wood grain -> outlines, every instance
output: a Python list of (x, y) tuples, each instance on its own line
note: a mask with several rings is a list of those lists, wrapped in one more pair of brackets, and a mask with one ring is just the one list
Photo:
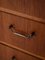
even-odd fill
[(9, 9), (6, 9), (2, 7), (0, 7), (0, 11), (5, 12), (10, 14), (19, 16), (25, 18), (29, 19), (30, 20), (39, 22), (44, 23), (45, 23), (45, 19), (40, 18), (33, 16), (28, 15), (17, 11), (13, 11)]
[[(3, 23), (2, 21), (3, 25), (3, 28), (4, 38), (3, 42), (4, 41), (11, 44), (15, 45), (22, 48), (25, 48), (25, 41), (26, 39), (22, 37), (20, 37), (14, 34), (13, 33), (17, 32), (21, 34), (26, 34), (27, 30), (27, 20), (23, 18), (16, 16), (4, 13), (2, 13), (2, 17)], [(16, 28), (12, 30), (16, 30), (12, 32), (10, 28), (9, 30), (9, 27), (11, 24)]]
[(2, 17), (2, 12), (0, 12), (0, 40), (3, 40), (4, 39), (3, 32), (3, 28)]
[(44, 18), (45, 20), (45, 0), (13, 0), (15, 1), (9, 0), (0, 0), (0, 6), (5, 8), (10, 9), (15, 11), (15, 10), (29, 15), (31, 16), (35, 16), (40, 18)]
[[(4, 32), (4, 38), (6, 38), (2, 41), (4, 41), (15, 46), (19, 46), (18, 47), (31, 52), (41, 56), (45, 57), (45, 24), (39, 23), (40, 22), (31, 21), (29, 20), (18, 16), (12, 15), (5, 13), (2, 12), (3, 21), (3, 25), (4, 29), (3, 28)], [(18, 33), (25, 34), (29, 35), (28, 34), (30, 35), (32, 32), (36, 32), (36, 36), (32, 37), (31, 39), (27, 39), (26, 37), (26, 39), (15, 35), (13, 33), (10, 29), (9, 31), (9, 26), (12, 24), (14, 24), (14, 26), (17, 32), (18, 30)]]
[[(15, 51), (16, 55), (17, 59), (18, 60), (31, 60), (29, 59), (34, 60), (38, 60), (42, 59), (40, 60), (45, 60), (45, 0), (19, 0), (21, 1), (17, 0), (13, 0), (15, 1), (9, 0), (0, 0), (0, 13), (1, 11), (0, 16), (0, 44), (3, 44), (1, 45), (0, 46), (2, 49), (1, 51), (0, 49), (1, 53), (0, 51), (1, 55), (0, 56), (3, 57), (2, 60), (11, 60), (7, 58), (9, 57), (10, 58), (9, 56), (10, 55), (11, 57), (12, 55), (13, 54), (15, 53), (11, 51), (14, 51)], [(13, 35), (12, 32), (11, 33), (8, 29), (10, 24), (13, 24), (11, 23), (16, 24), (16, 28), (18, 31), (19, 33), (19, 31), (24, 34), (26, 33), (27, 34), (28, 33), (29, 34), (34, 31), (38, 34), (33, 38), (31, 39), (26, 39), (19, 37)], [(18, 53), (20, 54), (18, 55), (21, 55), (21, 59), (17, 54)], [(18, 50), (20, 50), (17, 52), (16, 52), (15, 49)], [(14, 39), (15, 41), (17, 43), (14, 43)], [(4, 46), (5, 44), (6, 48), (2, 46)], [(6, 59), (5, 56), (7, 53)], [(11, 48), (7, 48), (7, 46), (9, 47)], [(24, 57), (28, 57), (28, 59), (26, 58)], [(22, 53), (19, 52), (19, 51), (21, 51)], [(8, 54), (8, 51), (9, 53), (10, 51), (9, 55)], [(22, 54), (24, 53), (27, 55)], [(3, 52), (3, 48), (4, 50)], [(4, 51), (6, 51), (6, 53), (5, 52)], [(38, 57), (39, 59), (37, 59)], [(33, 57), (30, 57), (31, 56)], [(34, 57), (36, 58), (33, 58)]]
[[(27, 51), (16, 46), (14, 46), (5, 42), (1, 41), (0, 40), (0, 44), (7, 46), (5, 47), (10, 47), (10, 48), (18, 50), (26, 54), (36, 58), (40, 60), (45, 60), (45, 58), (40, 56)], [(18, 51), (18, 53), (19, 53), (19, 52)]]
[(45, 24), (43, 24), (36, 22), (32, 21), (28, 21), (27, 25), (28, 25), (27, 31), (29, 31), (26, 33), (31, 34), (32, 32), (36, 32), (35, 33), (34, 37), (33, 35), (31, 39), (27, 39), (25, 42), (25, 44), (26, 50), (30, 51), (38, 55), (43, 56), (45, 57)]

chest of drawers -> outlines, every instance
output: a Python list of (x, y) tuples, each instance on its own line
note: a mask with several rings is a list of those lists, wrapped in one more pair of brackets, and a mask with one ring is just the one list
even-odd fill
[(4, 7), (5, 5), (4, 6), (1, 4), (3, 7), (0, 7), (0, 33), (1, 31), (0, 36), (0, 49), (1, 47), (0, 52), (0, 59), (3, 60), (22, 60), (20, 59), (25, 60), (45, 60), (45, 19), (41, 18), (39, 18), (32, 16), (28, 15), (27, 13), (25, 14), (15, 10), (16, 11), (11, 10), (7, 7)]

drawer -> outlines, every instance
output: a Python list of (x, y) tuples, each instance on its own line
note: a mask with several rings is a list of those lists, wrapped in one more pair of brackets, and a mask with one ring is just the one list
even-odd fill
[(0, 59), (3, 60), (40, 60), (40, 59), (27, 55), (19, 51), (8, 47), (4, 45), (1, 45), (0, 43), (0, 49), (1, 47), (0, 52)]
[[(5, 13), (2, 13), (3, 27), (4, 31), (3, 29), (4, 37), (3, 41), (4, 41), (15, 46), (17, 46), (21, 48), (23, 48), (23, 49), (36, 54), (42, 56), (44, 56), (45, 58), (45, 24), (40, 23), (33, 21), (20, 17), (9, 14)], [(14, 27), (12, 28), (10, 30), (10, 27)], [(18, 35), (22, 34), (21, 35), (21, 36)], [(16, 33), (15, 34), (15, 32), (16, 32)]]

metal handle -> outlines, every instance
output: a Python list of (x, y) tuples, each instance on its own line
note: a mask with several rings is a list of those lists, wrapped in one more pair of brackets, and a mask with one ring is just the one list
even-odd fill
[(12, 56), (12, 60), (16, 60), (15, 56)]
[(33, 32), (30, 34), (26, 34), (24, 35), (17, 32), (13, 32), (15, 31), (15, 27), (11, 24), (9, 27), (9, 30), (10, 28), (13, 33), (14, 34), (21, 37), (27, 38), (31, 38), (36, 35), (36, 34), (37, 33)]

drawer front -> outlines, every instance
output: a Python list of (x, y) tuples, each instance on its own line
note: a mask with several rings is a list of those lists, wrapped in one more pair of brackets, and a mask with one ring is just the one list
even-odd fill
[[(7, 42), (8, 43), (12, 44), (12, 45), (15, 45), (22, 48), (25, 48), (24, 44), (25, 45), (25, 40), (27, 39), (24, 37), (23, 36), (19, 36), (21, 34), (21, 35), (25, 35), (27, 31), (27, 20), (21, 17), (15, 16), (14, 15), (8, 14), (7, 13), (2, 13), (3, 26), (4, 28), (3, 28), (4, 38), (3, 41)], [(15, 34), (16, 32), (17, 34)], [(13, 26), (13, 27), (12, 27)], [(18, 34), (18, 35), (17, 34)]]
[(3, 60), (40, 60), (40, 59), (27, 55), (19, 51), (8, 47), (0, 44), (0, 49), (1, 47), (0, 52), (0, 59)]
[[(30, 21), (30, 20), (21, 17), (15, 16), (10, 14), (2, 13), (2, 16), (3, 16), (2, 18), (3, 18), (3, 27), (4, 27), (4, 30), (3, 31), (4, 31), (4, 37), (5, 39), (3, 41), (4, 41), (8, 43), (14, 45), (24, 49), (30, 52), (37, 54), (37, 55), (40, 55), (45, 57), (45, 24), (39, 23), (38, 22)], [(10, 25), (11, 27), (14, 27), (10, 29)], [(19, 36), (21, 34), (22, 36)], [(16, 34), (15, 32), (17, 32)], [(28, 38), (27, 38), (28, 35)], [(26, 36), (24, 37), (24, 36)], [(18, 33), (18, 34), (17, 34)], [(23, 37), (22, 36), (23, 36)], [(26, 38), (25, 37), (26, 37)]]
[(31, 39), (25, 41), (25, 44), (26, 50), (30, 51), (41, 56), (44, 56), (45, 58), (45, 24), (40, 23), (32, 21), (28, 21), (28, 26), (27, 31), (28, 29), (28, 34), (32, 33), (30, 34), (32, 34)]

